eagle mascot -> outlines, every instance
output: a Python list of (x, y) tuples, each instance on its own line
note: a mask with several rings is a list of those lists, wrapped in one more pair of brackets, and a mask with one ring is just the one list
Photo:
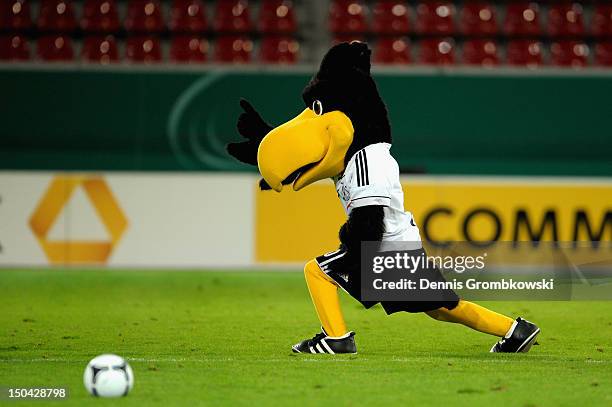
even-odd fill
[[(261, 189), (280, 192), (284, 185), (290, 185), (297, 191), (319, 180), (332, 178), (348, 218), (339, 230), (340, 248), (307, 262), (304, 268), (306, 283), (322, 327), (321, 332), (292, 346), (295, 353), (325, 354), (356, 353), (355, 333), (348, 330), (339, 304), (338, 287), (342, 288), (366, 307), (372, 307), (376, 302), (361, 301), (360, 292), (360, 254), (362, 242), (421, 242), (419, 230), (411, 213), (405, 211), (398, 164), (390, 153), (392, 139), (387, 110), (371, 74), (370, 50), (366, 43), (356, 42), (336, 44), (326, 53), (317, 72), (301, 93), (306, 108), (294, 118), (274, 128), (265, 122), (248, 101), (241, 99), (240, 104), (244, 111), (238, 119), (237, 128), (244, 141), (227, 144), (228, 153), (242, 162), (257, 166), (263, 178), (259, 184)], [(462, 324), (471, 328), (500, 338), (490, 352), (525, 352), (530, 349), (540, 331), (536, 325), (520, 317), (515, 320), (458, 297), (452, 290), (446, 290), (437, 301), (381, 301), (382, 306), (388, 315), (397, 312), (424, 312), (435, 320)], [(420, 270), (431, 278), (443, 279), (437, 270)], [(422, 245), (416, 252), (423, 251)]]

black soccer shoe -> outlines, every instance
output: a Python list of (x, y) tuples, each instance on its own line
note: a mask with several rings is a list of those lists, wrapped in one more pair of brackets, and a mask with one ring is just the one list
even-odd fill
[(292, 346), (292, 352), (297, 353), (324, 354), (353, 354), (357, 353), (354, 337), (355, 333), (351, 331), (340, 337), (332, 337), (328, 336), (324, 329), (322, 332), (317, 334), (311, 339), (306, 339), (299, 343)]
[(515, 321), (506, 335), (491, 348), (490, 352), (494, 353), (496, 352), (511, 353), (528, 352), (534, 343), (537, 336), (540, 332), (540, 329), (534, 324), (520, 317)]

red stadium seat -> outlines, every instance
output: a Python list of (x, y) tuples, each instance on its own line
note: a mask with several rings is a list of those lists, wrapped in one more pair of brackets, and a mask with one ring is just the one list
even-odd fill
[(477, 2), (466, 2), (460, 12), (460, 28), (461, 32), (467, 35), (486, 35), (497, 34), (498, 30), (495, 7), (487, 2), (475, 1)]
[(216, 52), (215, 53), (217, 61), (227, 63), (246, 63), (250, 62), (253, 49), (253, 42), (248, 37), (240, 36), (220, 36), (215, 45)]
[(408, 40), (403, 38), (391, 38), (383, 37), (378, 40), (374, 53), (374, 62), (381, 64), (408, 64), (411, 62), (410, 51), (410, 45)]
[(507, 61), (509, 65), (520, 66), (524, 66), (532, 68), (542, 65), (542, 43), (536, 40), (513, 40), (508, 42), (507, 47)]
[(172, 6), (169, 27), (172, 32), (201, 32), (207, 29), (206, 8), (202, 0), (174, 0)]
[(214, 26), (216, 31), (225, 32), (247, 32), (252, 30), (252, 25), (250, 17), (250, 9), (246, 0), (218, 0), (216, 8)]
[(296, 31), (297, 27), (295, 12), (292, 3), (286, 0), (264, 0), (261, 6), (261, 10), (259, 18), (260, 23), (259, 30), (264, 33), (292, 33)]
[(404, 1), (392, 0), (379, 0), (375, 5), (373, 9), (373, 15), (372, 30), (378, 34), (405, 34), (409, 32), (411, 28), (410, 21), (410, 9)]
[(30, 49), (28, 41), (25, 37), (16, 34), (10, 35), (0, 36), (0, 60), (28, 60), (30, 57)]
[(541, 35), (541, 30), (539, 18), (539, 7), (537, 3), (522, 2), (510, 2), (507, 7), (506, 11), (506, 15), (504, 23), (504, 30), (506, 34), (513, 35)]
[(553, 42), (550, 47), (551, 57), (551, 64), (558, 66), (584, 67), (588, 64), (589, 47), (584, 43), (579, 41), (563, 40), (561, 41)]
[(2, 0), (0, 3), (0, 29), (21, 30), (25, 30), (31, 28), (32, 22), (30, 8), (30, 2), (27, 0)]
[(591, 22), (591, 31), (593, 35), (598, 36), (612, 36), (612, 4), (600, 4), (595, 6)]
[(170, 53), (170, 59), (175, 62), (189, 62), (200, 63), (206, 61), (209, 49), (209, 44), (208, 40), (197, 35), (180, 35), (172, 38)]
[(38, 38), (37, 49), (39, 57), (46, 61), (69, 61), (74, 59), (74, 52), (71, 38), (64, 35), (49, 35)]
[(419, 3), (417, 7), (417, 19), (416, 26), (417, 32), (425, 34), (450, 34), (455, 31), (454, 20), (454, 16), (456, 11), (453, 3), (448, 1), (425, 1)]
[(363, 33), (369, 30), (366, 18), (366, 8), (364, 2), (357, 0), (334, 0), (330, 7), (330, 14), (329, 18), (330, 30), (334, 33)]
[(424, 64), (439, 65), (445, 65), (454, 64), (455, 60), (454, 50), (455, 46), (455, 41), (451, 38), (436, 38), (432, 39), (426, 39), (421, 41), (420, 45), (419, 62)]
[(466, 40), (463, 45), (463, 63), (470, 65), (480, 65), (486, 67), (491, 67), (499, 64), (498, 50), (498, 46), (493, 40), (485, 39), (474, 39), (472, 40)]
[(127, 16), (125, 22), (125, 27), (127, 31), (134, 32), (140, 32), (144, 33), (149, 32), (158, 32), (164, 30), (164, 20), (161, 6), (158, 0), (131, 0), (128, 5)]
[(43, 0), (41, 3), (38, 21), (38, 28), (43, 31), (49, 31), (66, 33), (74, 31), (77, 26), (77, 22), (75, 16), (73, 4), (70, 0)]
[(82, 53), (82, 59), (89, 62), (95, 62), (103, 64), (107, 64), (113, 62), (117, 62), (119, 59), (117, 43), (115, 39), (111, 34), (106, 36), (92, 36), (84, 38)]
[(554, 37), (563, 36), (582, 36), (585, 32), (583, 20), (583, 8), (581, 4), (577, 3), (568, 3), (566, 4), (551, 4), (548, 9), (548, 18), (547, 31), (549, 35)]
[(293, 64), (298, 61), (299, 44), (294, 38), (271, 36), (269, 37), (264, 37), (261, 42), (260, 57), (262, 61), (267, 63), (288, 64)]
[(608, 42), (603, 42), (595, 44), (595, 61), (597, 65), (603, 66), (612, 67), (612, 41), (606, 41)]
[(83, 15), (80, 23), (82, 29), (86, 32), (115, 32), (120, 29), (120, 25), (117, 8), (115, 0), (86, 0), (83, 7)]
[(162, 59), (160, 43), (158, 38), (153, 36), (136, 36), (128, 38), (126, 46), (126, 56), (129, 61), (143, 63), (153, 63), (161, 61)]

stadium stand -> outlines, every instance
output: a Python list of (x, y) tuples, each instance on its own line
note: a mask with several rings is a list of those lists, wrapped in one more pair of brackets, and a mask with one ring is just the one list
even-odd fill
[(200, 33), (208, 29), (206, 10), (205, 6), (201, 0), (174, 0), (171, 7), (169, 25), (169, 29), (174, 33)]
[(591, 22), (591, 31), (593, 35), (599, 37), (608, 36), (608, 37), (612, 36), (612, 4), (597, 4), (594, 8), (593, 14)]
[(492, 39), (471, 39), (465, 41), (463, 45), (463, 60), (465, 64), (472, 65), (480, 65), (486, 67), (491, 67), (499, 64), (498, 45)]
[(38, 20), (38, 27), (40, 31), (64, 33), (72, 33), (77, 27), (77, 23), (72, 2), (69, 0), (44, 0), (41, 2), (40, 13)]
[(80, 21), (80, 26), (84, 33), (113, 33), (119, 31), (121, 25), (120, 22), (115, 0), (86, 0), (83, 6), (82, 17)]
[[(502, 66), (535, 68), (546, 66), (582, 68), (588, 66), (609, 67), (612, 36), (612, 2), (553, 0), (527, 1), (479, 0), (446, 1), (430, 0), (320, 0), (313, 2), (302, 0), (1, 0), (0, 5), (0, 61), (65, 61), (80, 60), (91, 63), (109, 63), (130, 62), (294, 64), (316, 60), (325, 42), (333, 43), (356, 40), (370, 42), (376, 64), (392, 64), (397, 67), (416, 64), (484, 66), (488, 68)], [(314, 22), (313, 3), (324, 6), (323, 21)]]
[(432, 65), (452, 65), (455, 61), (455, 41), (451, 38), (436, 38), (432, 39), (426, 39), (421, 41), (420, 46), (420, 51), (419, 62), (423, 64)]
[(294, 7), (290, 1), (280, 0), (263, 0), (261, 6), (259, 18), (259, 32), (266, 34), (293, 34), (297, 29), (297, 24)]
[(260, 52), (261, 53), (260, 60), (269, 63), (288, 64), (292, 64), (296, 62), (298, 57), (299, 47), (299, 43), (290, 37), (277, 36), (268, 36), (263, 39), (261, 43)]
[(126, 45), (126, 59), (131, 62), (150, 63), (158, 62), (162, 60), (162, 57), (160, 43), (158, 38), (150, 35), (136, 35), (138, 36), (128, 37)]
[(218, 38), (216, 42), (216, 61), (224, 63), (247, 63), (251, 61), (253, 46), (253, 42), (247, 36), (233, 35), (226, 35)]
[(595, 49), (595, 56), (596, 64), (601, 66), (608, 67), (612, 67), (612, 42), (602, 42), (596, 44)]
[(416, 31), (422, 34), (431, 34), (444, 35), (453, 34), (455, 30), (455, 23), (454, 19), (455, 15), (455, 6), (452, 2), (446, 1), (422, 1), (417, 6), (417, 16)]
[(462, 8), (460, 14), (460, 30), (464, 35), (469, 36), (496, 35), (498, 30), (496, 11), (495, 7), (491, 3), (478, 1), (476, 2), (467, 2)]
[(253, 28), (250, 16), (250, 7), (248, 2), (244, 0), (221, 0), (216, 2), (216, 9), (214, 19), (214, 26), (216, 31), (224, 33), (250, 32)]
[(411, 30), (411, 9), (404, 1), (388, 0), (381, 0), (376, 3), (373, 9), (372, 32), (378, 35), (403, 35), (409, 33)]
[(81, 55), (83, 60), (87, 62), (95, 62), (103, 64), (107, 64), (113, 62), (117, 62), (119, 59), (119, 53), (115, 37), (111, 35), (107, 35), (105, 36), (89, 36), (84, 39)]
[(158, 0), (131, 0), (128, 4), (127, 16), (125, 22), (125, 29), (129, 32), (150, 33), (161, 32), (165, 27), (164, 19), (162, 14), (161, 5)]
[(561, 4), (550, 4), (548, 11), (548, 21), (547, 31), (550, 37), (572, 36), (580, 37), (585, 34), (583, 19), (583, 8), (581, 4), (577, 3), (563, 3)]
[(377, 42), (374, 54), (374, 62), (381, 64), (406, 64), (411, 62), (410, 48), (410, 44), (407, 39), (400, 37), (383, 37)]
[(185, 63), (201, 63), (206, 61), (208, 57), (209, 43), (207, 39), (202, 37), (197, 34), (190, 35), (179, 35), (173, 36), (170, 51), (170, 60), (174, 62)]
[(6, 35), (0, 36), (0, 60), (17, 61), (27, 61), (30, 57), (30, 47), (28, 39), (18, 34), (11, 35)]
[(536, 68), (542, 65), (543, 60), (542, 51), (543, 47), (541, 42), (537, 40), (521, 39), (515, 39), (508, 42), (506, 51), (507, 55), (507, 64), (515, 66), (522, 66), (530, 68)]
[(522, 2), (511, 2), (507, 6), (506, 11), (506, 15), (504, 23), (504, 31), (506, 35), (513, 36), (540, 36), (542, 32), (539, 19), (540, 13), (539, 14), (540, 6), (536, 2)]
[(6, 0), (0, 2), (0, 29), (20, 31), (29, 29), (32, 27), (33, 23), (31, 15), (31, 9), (29, 0)]
[(552, 43), (550, 47), (551, 59), (551, 64), (559, 66), (565, 66), (578, 68), (587, 65), (587, 59), (589, 55), (589, 46), (583, 42), (571, 40), (560, 40)]
[(350, 0), (332, 0), (330, 7), (329, 23), (330, 31), (335, 34), (350, 33), (364, 33), (368, 31), (369, 27), (366, 15), (366, 8), (364, 3), (360, 1)]
[(39, 38), (37, 46), (38, 54), (41, 59), (50, 62), (69, 61), (74, 59), (74, 51), (71, 37), (61, 34), (54, 35), (46, 35)]

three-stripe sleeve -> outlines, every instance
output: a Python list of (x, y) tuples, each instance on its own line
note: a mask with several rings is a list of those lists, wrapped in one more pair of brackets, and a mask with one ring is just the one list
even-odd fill
[(356, 155), (355, 163), (356, 167), (357, 177), (357, 186), (361, 187), (369, 185), (369, 175), (367, 163), (367, 158), (365, 150), (360, 150)]

